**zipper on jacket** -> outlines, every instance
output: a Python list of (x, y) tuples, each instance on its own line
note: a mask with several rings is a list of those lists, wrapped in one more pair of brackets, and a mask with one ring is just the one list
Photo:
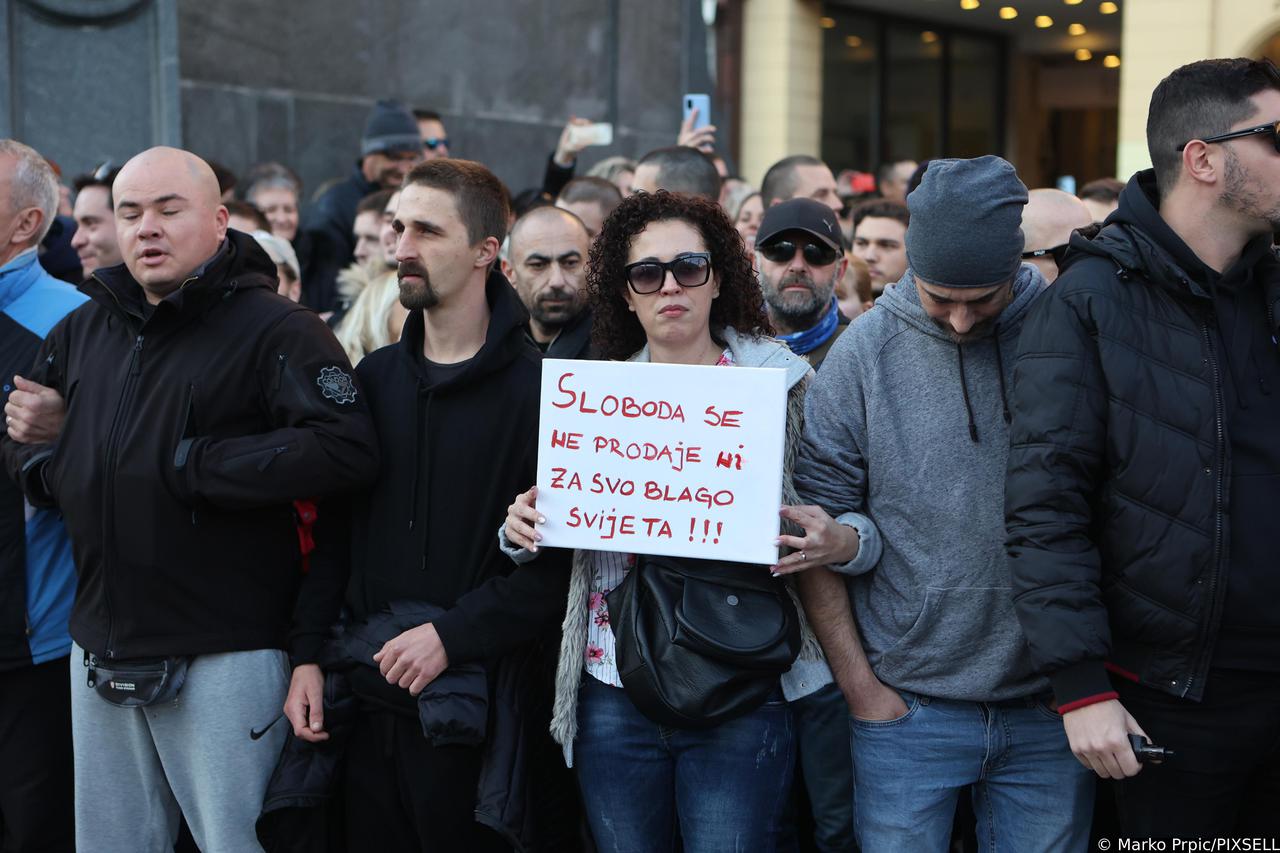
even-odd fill
[(115, 480), (120, 433), (130, 411), (135, 394), (137, 379), (141, 371), (140, 360), (145, 336), (139, 333), (136, 337), (126, 377), (107, 437), (105, 457), (103, 497), (103, 589), (108, 625), (105, 658), (114, 658), (114, 615), (111, 594), (112, 581), (109, 570), (115, 565), (113, 535), (115, 499)]
[(290, 448), (287, 446), (279, 446), (270, 449), (263, 457), (257, 466), (258, 472), (264, 472), (276, 458), (283, 453), (287, 452)]
[(1224, 480), (1226, 457), (1225, 426), (1225, 406), (1223, 401), (1221, 375), (1208, 321), (1202, 321), (1202, 331), (1206, 345), (1207, 357), (1212, 371), (1215, 418), (1215, 490), (1213, 554), (1208, 590), (1209, 603), (1206, 618), (1201, 625), (1202, 632), (1198, 658), (1179, 695), (1185, 697), (1203, 670), (1207, 669), (1205, 662), (1209, 649), (1209, 631), (1214, 622), (1218, 607), (1217, 592), (1223, 553), (1223, 526)]

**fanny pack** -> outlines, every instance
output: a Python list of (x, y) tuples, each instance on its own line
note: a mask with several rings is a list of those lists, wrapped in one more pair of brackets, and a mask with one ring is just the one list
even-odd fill
[(705, 729), (754, 711), (777, 689), (778, 679), (795, 661), (801, 649), (800, 620), (784, 584), (757, 565), (656, 556), (641, 556), (621, 584), (606, 596), (616, 647), (617, 668), (626, 695), (644, 716), (660, 724), (685, 729)]
[(139, 658), (103, 661), (86, 651), (84, 655), (84, 664), (87, 669), (87, 684), (106, 702), (121, 707), (142, 707), (170, 702), (176, 699), (183, 685), (191, 658), (187, 656)]

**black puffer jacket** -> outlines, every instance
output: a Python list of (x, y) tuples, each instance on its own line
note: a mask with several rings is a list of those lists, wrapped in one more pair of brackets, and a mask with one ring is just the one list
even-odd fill
[[(1017, 610), (1036, 663), (1050, 674), (1061, 709), (1067, 710), (1114, 696), (1106, 668), (1176, 696), (1201, 699), (1226, 601), (1232, 461), (1228, 406), (1230, 360), (1214, 312), (1214, 295), (1152, 235), (1163, 228), (1154, 207), (1154, 177), (1148, 172), (1137, 175), (1124, 190), (1119, 210), (1094, 241), (1076, 237), (1063, 275), (1032, 309), (1021, 336), (1012, 403), (1011, 449), (1006, 494), (1007, 547)], [(1243, 277), (1261, 288), (1273, 334), (1280, 314), (1280, 266), (1263, 237), (1222, 278)]]

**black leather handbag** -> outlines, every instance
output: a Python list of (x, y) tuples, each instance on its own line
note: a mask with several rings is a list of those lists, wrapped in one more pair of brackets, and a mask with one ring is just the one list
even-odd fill
[(793, 602), (782, 582), (770, 576), (764, 566), (659, 556), (640, 556), (635, 567), (607, 597), (619, 676), (628, 697), (647, 718), (660, 724), (683, 729), (706, 729), (755, 710), (776, 690), (779, 676), (791, 668), (802, 646), (800, 621)]

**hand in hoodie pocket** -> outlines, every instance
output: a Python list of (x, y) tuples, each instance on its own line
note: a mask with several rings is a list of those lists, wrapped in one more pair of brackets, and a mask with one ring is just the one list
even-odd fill
[(1032, 671), (1025, 640), (1013, 610), (1012, 593), (1010, 587), (926, 587), (919, 614), (907, 632), (882, 654), (875, 668), (881, 679), (918, 693), (977, 701), (989, 700), (1008, 686), (1031, 678)]

